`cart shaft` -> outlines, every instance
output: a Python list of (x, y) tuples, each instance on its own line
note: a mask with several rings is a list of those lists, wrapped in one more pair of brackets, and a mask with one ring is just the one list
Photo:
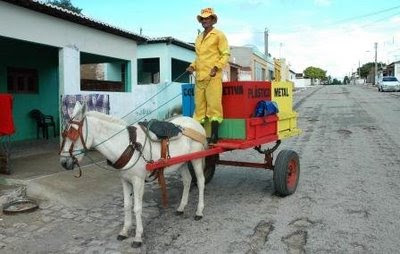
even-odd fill
[[(278, 140), (278, 135), (272, 135), (261, 138), (254, 140), (221, 140), (215, 145), (205, 150), (188, 154), (173, 157), (166, 159), (161, 159), (157, 161), (153, 162), (147, 163), (146, 168), (149, 171), (153, 171), (158, 169), (163, 168), (195, 159), (204, 158), (213, 155), (222, 153), (228, 151), (239, 149), (245, 149), (255, 147), (264, 144), (276, 141)], [(255, 166), (257, 167), (266, 168), (265, 166)], [(267, 168), (271, 168), (269, 165)]]

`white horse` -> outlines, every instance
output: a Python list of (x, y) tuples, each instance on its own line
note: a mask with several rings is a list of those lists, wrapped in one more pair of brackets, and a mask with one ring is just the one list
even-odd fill
[[(123, 120), (94, 111), (86, 112), (86, 107), (77, 102), (73, 112), (72, 119), (63, 134), (63, 142), (60, 151), (60, 162), (63, 167), (68, 170), (72, 170), (84, 157), (84, 153), (87, 149), (94, 148), (111, 162), (116, 162), (129, 144), (130, 140), (127, 125)], [(137, 247), (141, 246), (143, 229), (142, 220), (142, 202), (144, 190), (145, 179), (149, 172), (146, 169), (146, 163), (145, 159), (151, 159), (156, 160), (160, 158), (160, 152), (161, 146), (159, 142), (152, 142), (138, 125), (134, 125), (136, 128), (137, 137), (136, 142), (142, 145), (138, 150), (138, 147), (131, 158), (124, 167), (119, 170), (123, 188), (124, 202), (124, 215), (125, 213), (124, 225), (117, 238), (119, 240), (125, 240), (128, 236), (128, 232), (132, 225), (132, 189), (134, 196), (134, 210), (136, 218), (136, 230), (133, 242), (131, 247)], [(170, 156), (176, 156), (199, 151), (206, 149), (203, 144), (183, 135), (178, 138), (170, 140), (169, 149)], [(199, 191), (198, 204), (195, 219), (198, 220), (202, 218), (204, 205), (204, 188), (203, 159), (196, 159), (191, 161), (197, 178), (197, 184)], [(184, 209), (188, 202), (189, 189), (191, 184), (191, 175), (187, 167), (187, 163), (181, 163), (166, 168), (166, 170), (180, 169), (184, 188), (180, 204), (177, 209), (177, 215), (183, 214)], [(190, 128), (205, 136), (205, 130), (200, 124), (191, 118), (187, 117), (176, 117), (171, 122), (179, 126), (186, 128)]]

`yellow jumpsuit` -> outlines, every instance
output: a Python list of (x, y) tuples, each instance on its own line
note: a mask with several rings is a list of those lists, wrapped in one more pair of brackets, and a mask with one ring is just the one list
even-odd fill
[[(195, 98), (195, 109), (193, 118), (202, 123), (208, 118), (211, 121), (217, 121), (221, 123), (223, 119), (222, 98), (222, 70), (229, 60), (230, 52), (227, 40), (224, 34), (220, 31), (214, 28), (203, 38), (203, 33), (199, 34), (195, 42), (196, 58), (194, 62), (189, 66), (192, 66), (196, 73)], [(215, 65), (218, 69), (215, 78), (209, 75), (211, 70)]]

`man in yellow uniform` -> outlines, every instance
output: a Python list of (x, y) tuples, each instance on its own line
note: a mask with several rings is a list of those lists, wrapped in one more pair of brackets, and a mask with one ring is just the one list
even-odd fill
[(212, 26), (217, 23), (217, 16), (212, 8), (206, 8), (201, 10), (201, 14), (197, 16), (197, 20), (202, 24), (204, 31), (198, 35), (195, 43), (196, 59), (186, 70), (190, 73), (196, 72), (195, 99), (195, 110), (193, 118), (204, 124), (207, 118), (211, 123), (211, 138), (210, 143), (216, 144), (218, 137), (218, 128), (223, 119), (222, 98), (222, 70), (229, 60), (230, 55), (230, 51), (226, 37), (222, 32)]

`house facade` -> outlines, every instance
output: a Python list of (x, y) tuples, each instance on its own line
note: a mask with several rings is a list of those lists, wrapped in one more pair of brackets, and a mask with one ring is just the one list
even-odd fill
[(275, 80), (278, 81), (286, 81), (290, 80), (290, 71), (289, 67), (286, 63), (286, 60), (283, 58), (278, 59), (274, 58), (275, 70)]
[[(189, 75), (179, 76), (195, 57), (194, 46), (170, 38), (150, 39), (60, 8), (36, 1), (0, 0), (0, 93), (9, 93), (13, 95), (14, 101), (13, 115), (17, 133), (11, 137), (13, 141), (36, 138), (36, 123), (28, 116), (31, 109), (38, 109), (56, 119), (60, 129), (63, 116), (64, 99), (86, 96), (106, 96), (107, 113), (124, 118), (129, 124), (144, 119), (167, 117), (179, 110), (181, 83), (190, 82)], [(153, 96), (161, 91), (163, 96)]]
[(400, 61), (395, 61), (397, 62), (392, 62), (392, 63), (386, 66), (386, 69), (384, 74), (387, 76), (395, 76), (399, 81), (400, 79)]
[(240, 65), (242, 68), (239, 74), (238, 80), (243, 81), (248, 80), (261, 81), (265, 81), (267, 80), (272, 81), (274, 78), (274, 64), (272, 59), (259, 51), (256, 47), (252, 46), (231, 46), (231, 53), (230, 62)]
[[(186, 72), (186, 68), (195, 60), (195, 50), (194, 46), (171, 37), (165, 37), (161, 38), (149, 39), (147, 43), (139, 45), (138, 50), (138, 83), (135, 88), (138, 93), (145, 94), (143, 98), (147, 100), (151, 97), (155, 98), (151, 102), (147, 107), (146, 111), (155, 111), (151, 114), (152, 118), (164, 119), (182, 112), (182, 84), (194, 82), (194, 78)], [(142, 118), (143, 116), (137, 115), (136, 117)], [(135, 100), (141, 100), (141, 98), (135, 98)], [(154, 95), (161, 94), (158, 96)]]

